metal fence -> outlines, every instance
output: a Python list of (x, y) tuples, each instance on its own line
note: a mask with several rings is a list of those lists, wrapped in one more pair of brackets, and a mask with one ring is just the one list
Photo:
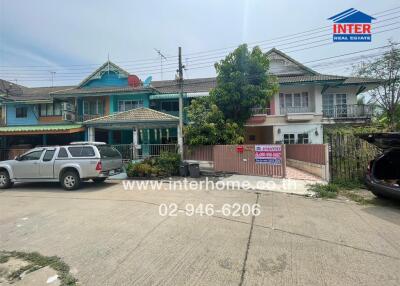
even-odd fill
[(325, 144), (286, 144), (286, 159), (292, 159), (309, 163), (312, 163), (321, 165), (325, 165), (326, 161), (325, 154)]
[(189, 146), (185, 145), (184, 148), (184, 159), (186, 160), (207, 161), (213, 161), (213, 150), (214, 146), (213, 145), (209, 145)]
[(17, 156), (22, 154), (26, 152), (31, 149), (23, 148), (11, 148), (7, 149), (0, 149), (0, 161), (9, 160), (13, 159)]
[(375, 158), (380, 152), (378, 148), (355, 136), (350, 134), (327, 134), (326, 140), (329, 145), (329, 154), (330, 172), (332, 180), (348, 180), (361, 179), (364, 175), (367, 169), (369, 161)]
[(178, 150), (178, 144), (143, 144), (139, 145), (129, 144), (112, 144), (112, 146), (118, 150), (121, 154), (124, 161), (128, 161), (160, 156), (161, 153), (166, 152), (171, 152), (176, 153)]

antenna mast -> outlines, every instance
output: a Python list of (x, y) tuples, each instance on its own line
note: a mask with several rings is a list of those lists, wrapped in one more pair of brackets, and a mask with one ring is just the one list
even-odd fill
[(50, 71), (51, 76), (51, 80), (52, 84), (51, 87), (55, 86), (54, 85), (54, 77), (56, 73), (55, 71)]
[(161, 51), (155, 48), (154, 49), (158, 54), (160, 57), (160, 67), (161, 77), (161, 81), (163, 78), (163, 60), (167, 60), (167, 59), (161, 52)]

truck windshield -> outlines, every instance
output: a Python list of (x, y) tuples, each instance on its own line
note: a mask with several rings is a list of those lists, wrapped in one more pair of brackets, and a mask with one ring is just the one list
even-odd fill
[(100, 153), (102, 159), (103, 158), (116, 158), (120, 159), (121, 158), (121, 154), (113, 147), (108, 145), (98, 145), (97, 147)]

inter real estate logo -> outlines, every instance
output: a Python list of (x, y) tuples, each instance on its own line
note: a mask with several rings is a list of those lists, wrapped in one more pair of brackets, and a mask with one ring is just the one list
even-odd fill
[(375, 18), (353, 8), (351, 8), (327, 19), (333, 21), (333, 42), (371, 42), (372, 35), (371, 37), (372, 20), (376, 20)]

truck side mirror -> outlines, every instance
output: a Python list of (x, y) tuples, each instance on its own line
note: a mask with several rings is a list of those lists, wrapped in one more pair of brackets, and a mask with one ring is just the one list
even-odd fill
[(22, 160), (21, 159), (20, 155), (17, 155), (14, 159), (14, 160), (18, 161)]

